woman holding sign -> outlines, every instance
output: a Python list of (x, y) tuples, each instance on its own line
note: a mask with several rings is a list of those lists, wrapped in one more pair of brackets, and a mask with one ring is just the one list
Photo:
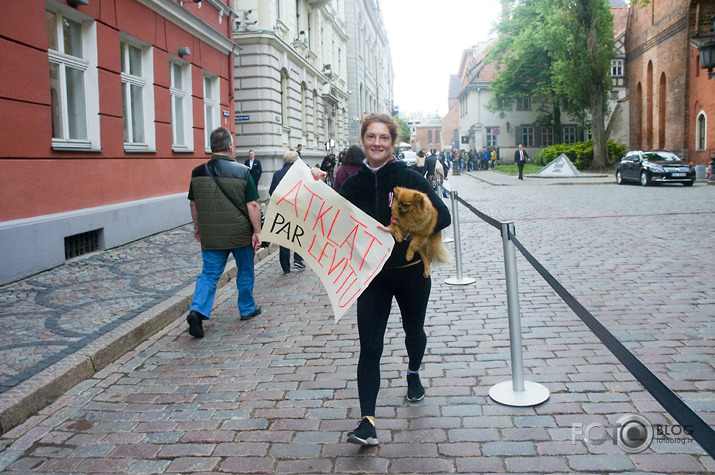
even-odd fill
[[(380, 360), (383, 352), (384, 338), (393, 298), (397, 301), (400, 310), (408, 356), (407, 377), (407, 398), (411, 403), (424, 399), (424, 390), (419, 375), (419, 371), (425, 351), (427, 338), (424, 329), (425, 316), (431, 288), (431, 279), (423, 276), (424, 268), (419, 253), (410, 261), (405, 260), (409, 240), (396, 244), (391, 255), (382, 269), (357, 300), (357, 319), (360, 342), (360, 353), (357, 371), (357, 379), (362, 418), (356, 430), (348, 434), (348, 442), (363, 445), (378, 445), (375, 424), (375, 407), (380, 384)], [(420, 191), (427, 195), (439, 213), (434, 231), (440, 231), (450, 225), (451, 219), (448, 209), (424, 177), (393, 156), (393, 150), (398, 138), (398, 124), (392, 116), (379, 113), (365, 115), (361, 124), (361, 139), (366, 158), (358, 172), (348, 178), (339, 190), (341, 195), (383, 225), (386, 232), (391, 221), (391, 206), (394, 188), (399, 186)]]

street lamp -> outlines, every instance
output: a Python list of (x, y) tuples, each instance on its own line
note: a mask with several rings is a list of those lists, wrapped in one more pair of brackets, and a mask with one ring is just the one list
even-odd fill
[[(715, 78), (715, 73), (713, 70), (715, 67), (715, 38), (714, 39), (704, 44), (698, 48), (700, 59), (702, 69), (708, 69), (708, 78)], [(713, 33), (715, 37), (715, 16), (715, 15), (712, 16), (713, 26)]]

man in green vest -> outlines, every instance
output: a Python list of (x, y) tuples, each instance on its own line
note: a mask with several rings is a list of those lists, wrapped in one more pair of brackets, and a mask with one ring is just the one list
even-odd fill
[(202, 321), (209, 319), (212, 308), (218, 281), (224, 271), (229, 254), (233, 254), (237, 267), (236, 283), (238, 291), (238, 307), (241, 320), (247, 320), (261, 314), (261, 307), (256, 304), (253, 294), (254, 282), (254, 254), (260, 247), (261, 220), (257, 188), (250, 174), (250, 169), (234, 160), (233, 136), (226, 128), (217, 128), (211, 133), (210, 143), (213, 154), (210, 161), (193, 169), (188, 197), (194, 226), (194, 238), (201, 243), (203, 263), (202, 273), (197, 277), (195, 292), (188, 316), (189, 334), (197, 338), (204, 337)]

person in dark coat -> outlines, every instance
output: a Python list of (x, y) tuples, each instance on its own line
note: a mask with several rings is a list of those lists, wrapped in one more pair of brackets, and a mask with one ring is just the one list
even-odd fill
[(353, 145), (348, 149), (343, 158), (342, 164), (336, 173), (335, 179), (333, 184), (333, 188), (338, 191), (346, 179), (357, 172), (362, 165), (365, 158), (365, 154), (359, 146)]
[(518, 148), (515, 152), (514, 156), (514, 160), (518, 167), (519, 173), (518, 179), (523, 180), (523, 173), (524, 163), (530, 159), (527, 153), (523, 148), (523, 144), (519, 144)]
[[(299, 157), (298, 152), (292, 150), (285, 153), (283, 157), (284, 164), (282, 168), (274, 173), (271, 184), (269, 188), (269, 195), (272, 195), (278, 185), (293, 164)], [(287, 275), (291, 273), (290, 264), (290, 249), (280, 246), (279, 249), (279, 261), (284, 274)], [(294, 252), (293, 265), (297, 268), (304, 269), (306, 266), (302, 258), (299, 254)]]
[(251, 178), (252, 177), (255, 185), (257, 186), (260, 178), (262, 174), (262, 168), (261, 163), (259, 159), (255, 158), (254, 150), (249, 150), (248, 154), (249, 158), (243, 163), (250, 169)]

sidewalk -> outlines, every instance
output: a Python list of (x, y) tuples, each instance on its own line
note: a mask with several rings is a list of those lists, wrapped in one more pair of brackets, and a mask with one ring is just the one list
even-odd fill
[[(547, 386), (552, 396), (536, 407), (509, 407), (493, 402), (487, 394), (491, 386), (511, 378), (501, 242), (496, 231), (460, 208), (464, 275), (478, 278), (469, 286), (448, 286), (443, 280), (454, 275), (453, 263), (435, 267), (427, 319), (428, 349), (422, 374), (428, 396), (419, 405), (405, 402), (404, 339), (395, 311), (389, 323), (382, 366), (383, 385), (378, 402), (378, 448), (360, 449), (343, 441), (359, 418), (355, 375), (358, 347), (354, 308), (336, 325), (317, 276), (308, 269), (282, 276), (276, 253), (264, 253), (256, 266), (256, 297), (265, 312), (247, 322), (238, 321), (234, 283), (219, 289), (213, 318), (205, 324), (206, 338), (198, 340), (187, 335), (185, 316), (201, 260), (188, 225), (88, 257), (0, 289), (0, 335), (6, 391), (1, 395), (0, 471), (59, 473), (186, 473), (204, 471), (236, 473), (713, 473), (715, 461), (688, 437), (678, 436), (675, 443), (655, 442), (643, 453), (629, 455), (609, 440), (600, 445), (587, 443), (579, 431), (593, 424), (610, 430), (622, 414), (641, 414), (654, 424), (675, 423), (522, 259), (518, 266), (523, 319), (525, 378)], [(715, 421), (715, 378), (711, 291), (714, 268), (707, 254), (686, 244), (712, 232), (714, 188), (697, 185), (691, 189), (589, 186), (545, 188), (545, 179), (522, 181), (488, 171), (449, 178), (459, 195), (497, 219), (516, 218), (518, 238), (633, 352), (712, 425)], [(616, 243), (637, 241), (650, 255), (613, 253)], [(511, 185), (492, 189), (474, 178)], [(658, 199), (665, 208), (654, 218), (652, 204)], [(673, 296), (662, 288), (676, 288)]]
[(468, 171), (462, 172), (461, 176), (469, 176), (488, 184), (495, 186), (504, 186), (555, 185), (596, 184), (608, 184), (615, 183), (615, 179), (613, 175), (596, 174), (583, 173), (582, 175), (574, 177), (544, 177), (533, 174), (528, 174), (524, 175), (524, 180), (518, 180), (518, 176), (508, 174), (494, 170), (487, 170), (485, 171)]

